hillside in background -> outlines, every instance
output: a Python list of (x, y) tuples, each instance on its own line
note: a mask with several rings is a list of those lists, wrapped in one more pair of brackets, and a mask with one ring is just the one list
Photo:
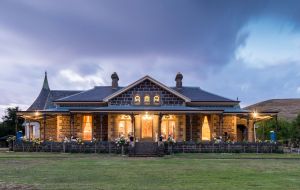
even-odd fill
[(251, 105), (244, 108), (245, 109), (253, 111), (262, 112), (274, 111), (278, 111), (278, 117), (286, 119), (291, 120), (297, 117), (297, 116), (300, 112), (300, 99), (270, 99), (272, 100), (268, 100)]

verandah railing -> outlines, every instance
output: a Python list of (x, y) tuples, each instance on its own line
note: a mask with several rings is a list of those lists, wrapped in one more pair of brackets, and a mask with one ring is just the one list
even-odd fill
[[(38, 144), (33, 142), (24, 142), (20, 141), (22, 142), (17, 142), (14, 147), (13, 150), (19, 152), (52, 152), (73, 153), (121, 153), (121, 147), (118, 147), (116, 143), (114, 142), (105, 142), (107, 141), (99, 142), (85, 142), (81, 143), (71, 142), (64, 143), (66, 142), (42, 142)], [(128, 151), (128, 146), (124, 146), (124, 152), (127, 153)]]
[(283, 153), (283, 148), (281, 144), (279, 143), (266, 142), (254, 143), (244, 142), (246, 143), (240, 142), (231, 143), (223, 142), (218, 143), (212, 142), (203, 142), (199, 143), (191, 142), (177, 142), (170, 147), (170, 145), (166, 144), (165, 145), (165, 153), (171, 153), (169, 152), (176, 153)]
[[(179, 142), (172, 144), (164, 143), (164, 150), (165, 154), (176, 153), (283, 153), (283, 148), (281, 144), (277, 143), (264, 142), (256, 143), (230, 143), (222, 142), (218, 143), (210, 142), (202, 142), (198, 143), (194, 142)], [(114, 142), (85, 142), (81, 143), (71, 142), (63, 143), (65, 142), (42, 142), (38, 144), (33, 142), (21, 142), (14, 143), (14, 147), (10, 147), (15, 151), (22, 152), (55, 152), (78, 153), (115, 153), (119, 154), (122, 152), (120, 147)], [(127, 154), (128, 152), (128, 145), (124, 145), (124, 153)]]

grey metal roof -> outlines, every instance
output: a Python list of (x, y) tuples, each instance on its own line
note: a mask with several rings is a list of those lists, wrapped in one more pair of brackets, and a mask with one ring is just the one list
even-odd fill
[(27, 110), (28, 111), (42, 110), (46, 109), (53, 108), (55, 107), (53, 101), (57, 99), (72, 95), (82, 92), (83, 91), (77, 91), (59, 90), (55, 90), (45, 89), (43, 88), (40, 93), (39, 95), (34, 102)]
[[(92, 89), (84, 91), (77, 91), (55, 90), (50, 90), (47, 77), (47, 73), (45, 73), (45, 76), (42, 89), (39, 95), (31, 106), (29, 107), (27, 111), (42, 110), (46, 109), (55, 108), (54, 102), (100, 102), (107, 97), (112, 94), (118, 92), (125, 87), (119, 87), (116, 89), (114, 89), (110, 86), (97, 86)], [(190, 99), (193, 102), (236, 102), (236, 101), (205, 91), (198, 87), (183, 87), (179, 90), (175, 87), (169, 87), (171, 91), (175, 91)], [(172, 110), (176, 107), (172, 106)], [(143, 109), (142, 107), (137, 109)], [(148, 107), (144, 109), (150, 109)]]
[(170, 87), (175, 90), (176, 90), (180, 93), (190, 98), (192, 102), (193, 101), (199, 101), (203, 102), (208, 101), (208, 102), (213, 101), (230, 102), (234, 102), (235, 101), (230, 99), (211, 93), (203, 90), (199, 87), (183, 87), (179, 90), (178, 91), (176, 87)]
[(52, 108), (44, 110), (42, 111), (55, 112), (59, 112), (80, 111), (101, 111), (105, 112), (106, 111), (176, 111), (186, 111), (195, 112), (200, 111), (198, 112), (205, 111), (218, 111), (226, 113), (248, 113), (248, 111), (242, 109), (238, 106), (219, 106), (221, 107), (215, 106), (199, 106), (195, 107), (175, 106), (132, 106), (129, 105), (125, 106), (114, 106), (94, 107), (60, 107)]
[[(120, 87), (116, 90), (112, 89), (111, 86), (97, 86), (92, 89), (73, 95), (59, 99), (56, 99), (56, 101), (63, 102), (69, 102), (76, 101), (81, 102), (88, 101), (86, 102), (97, 101), (103, 101), (103, 99), (115, 92), (123, 88), (124, 87)], [(185, 96), (191, 99), (191, 101), (201, 101), (206, 102), (204, 101), (212, 102), (210, 101), (223, 102), (234, 102), (236, 101), (205, 91), (198, 87), (184, 87), (180, 90), (177, 90), (176, 87), (171, 87), (171, 89), (175, 90)]]
[(63, 102), (74, 102), (72, 101), (79, 102), (86, 102), (103, 101), (104, 98), (119, 90), (124, 87), (119, 87), (116, 89), (112, 89), (112, 87), (110, 86), (97, 86), (92, 89), (73, 95), (58, 99), (56, 99), (56, 101)]
[(40, 93), (36, 99), (33, 103), (27, 110), (28, 111), (40, 110), (45, 108), (45, 105), (47, 101), (48, 96), (50, 92), (50, 89), (45, 89), (43, 88)]

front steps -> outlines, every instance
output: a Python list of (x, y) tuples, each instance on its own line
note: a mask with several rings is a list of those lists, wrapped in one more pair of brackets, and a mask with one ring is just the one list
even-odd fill
[(158, 145), (158, 143), (156, 142), (135, 142), (135, 144), (133, 147), (129, 147), (129, 156), (134, 157), (152, 157), (163, 156), (164, 154), (164, 149), (163, 144)]

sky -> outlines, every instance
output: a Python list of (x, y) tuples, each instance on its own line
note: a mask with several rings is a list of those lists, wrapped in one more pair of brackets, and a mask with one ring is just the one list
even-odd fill
[(61, 0), (57, 1), (49, 0), (0, 0), (0, 117), (6, 108), (12, 106), (18, 106), (23, 110), (27, 109), (38, 95), (41, 89), (45, 70), (47, 71), (50, 88), (54, 90), (81, 90), (88, 89), (101, 85), (111, 85), (110, 75), (114, 72), (118, 73), (120, 79), (118, 84), (125, 86), (137, 80), (145, 75), (149, 75), (169, 86), (175, 86), (175, 74), (180, 71), (183, 75), (183, 85), (190, 86), (197, 86), (205, 90), (236, 100), (240, 100), (242, 107), (272, 98), (300, 98), (300, 1), (284, 0), (257, 0), (229, 1), (211, 0), (204, 1), (198, 0), (151, 0)]

